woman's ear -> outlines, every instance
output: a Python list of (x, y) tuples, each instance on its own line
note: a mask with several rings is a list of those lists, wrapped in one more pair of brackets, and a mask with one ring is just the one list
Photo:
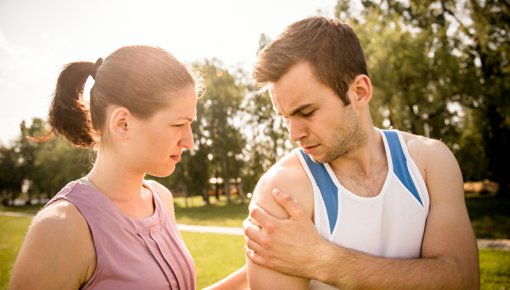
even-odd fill
[(131, 120), (131, 116), (130, 112), (127, 108), (123, 107), (118, 107), (113, 110), (110, 114), (109, 122), (108, 126), (111, 133), (112, 138), (117, 139), (126, 139), (128, 135), (129, 125), (129, 121)]
[(372, 85), (370, 79), (367, 75), (361, 74), (355, 78), (351, 85), (351, 89), (355, 92), (355, 97), (353, 101), (359, 105), (364, 105), (368, 104), (372, 97), (373, 90)]

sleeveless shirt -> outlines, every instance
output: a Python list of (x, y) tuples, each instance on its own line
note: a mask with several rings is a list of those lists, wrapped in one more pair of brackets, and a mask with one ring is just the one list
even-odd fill
[[(400, 132), (395, 130), (381, 130), (382, 137), (387, 158), (388, 172), (381, 190), (378, 195), (371, 197), (362, 197), (346, 189), (337, 178), (329, 164), (317, 163), (301, 150), (295, 151), (306, 173), (312, 184), (314, 196), (314, 223), (320, 235), (331, 242), (341, 246), (377, 256), (391, 258), (420, 258), (422, 241), (429, 208), (429, 195), (424, 181), (417, 166), (410, 156), (404, 139)], [(318, 281), (312, 280), (310, 284), (310, 289), (337, 289)]]
[(186, 247), (173, 218), (166, 212), (158, 195), (145, 181), (144, 186), (148, 187), (152, 193), (154, 205), (154, 212), (150, 217), (139, 219), (129, 218), (105, 195), (89, 185), (80, 180), (69, 182), (55, 197), (50, 200), (46, 206), (60, 200), (65, 200), (72, 203), (79, 211), (85, 219), (91, 232), (96, 254), (96, 268), (89, 281), (82, 285), (81, 289), (109, 290), (114, 289), (132, 290), (147, 289), (190, 289), (195, 290), (195, 266), (190, 254)]

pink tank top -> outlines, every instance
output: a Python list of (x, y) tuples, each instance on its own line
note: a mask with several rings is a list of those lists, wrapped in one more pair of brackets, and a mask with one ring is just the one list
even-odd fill
[(155, 210), (152, 216), (142, 219), (133, 219), (123, 214), (113, 203), (109, 198), (89, 185), (78, 180), (69, 183), (53, 198), (49, 201), (47, 205), (59, 200), (66, 200), (75, 205), (86, 220), (91, 231), (96, 253), (96, 269), (90, 280), (81, 289), (109, 290), (114, 289), (132, 290), (147, 289), (195, 289), (195, 270), (194, 263), (188, 251), (173, 219), (165, 210), (162, 203), (157, 194), (150, 186), (144, 183), (152, 192)]

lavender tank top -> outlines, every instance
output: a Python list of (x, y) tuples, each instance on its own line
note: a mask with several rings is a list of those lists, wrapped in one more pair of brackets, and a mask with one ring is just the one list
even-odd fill
[(96, 269), (90, 280), (81, 289), (107, 290), (116, 289), (131, 290), (148, 289), (179, 289), (184, 290), (196, 288), (195, 269), (194, 263), (173, 219), (164, 209), (163, 205), (156, 192), (148, 184), (144, 183), (152, 192), (155, 209), (153, 215), (147, 218), (139, 219), (130, 218), (122, 213), (109, 198), (94, 188), (80, 180), (76, 180), (67, 184), (46, 206), (58, 200), (65, 200), (74, 204), (86, 220), (91, 232), (96, 253)]

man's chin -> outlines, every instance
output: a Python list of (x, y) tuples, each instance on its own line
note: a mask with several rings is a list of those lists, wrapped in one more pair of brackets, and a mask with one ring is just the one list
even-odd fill
[(309, 154), (309, 156), (314, 162), (319, 163), (328, 163), (325, 159), (323, 155), (315, 154)]

